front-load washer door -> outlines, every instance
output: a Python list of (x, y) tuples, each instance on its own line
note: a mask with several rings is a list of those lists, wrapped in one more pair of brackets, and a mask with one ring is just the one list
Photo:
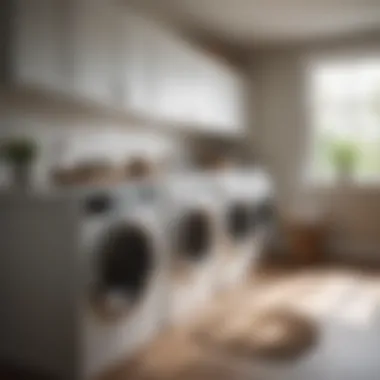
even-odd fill
[(251, 228), (251, 218), (250, 209), (248, 205), (244, 202), (233, 202), (229, 207), (227, 211), (227, 231), (230, 238), (232, 240), (235, 242), (239, 242), (246, 239), (250, 236)]
[(213, 293), (215, 281), (215, 266), (216, 228), (216, 222), (215, 217), (212, 211), (195, 206), (183, 209), (173, 231), (174, 235), (174, 245), (175, 249), (171, 274), (172, 284), (173, 285), (170, 297), (171, 301), (171, 316), (174, 321), (179, 321), (183, 318), (191, 317), (195, 311), (209, 300)]
[(95, 299), (103, 313), (116, 316), (123, 314), (131, 309), (144, 295), (151, 277), (151, 273), (156, 265), (152, 239), (147, 232), (140, 226), (126, 223), (115, 226), (108, 231), (98, 253), (97, 267), (97, 283), (95, 287)]
[(177, 235), (175, 240), (176, 246), (176, 251), (180, 254), (182, 258), (189, 261), (196, 262), (206, 259), (211, 250), (214, 240), (214, 233), (213, 222), (211, 217), (206, 210), (196, 209), (191, 210), (186, 210), (181, 216), (178, 221), (177, 230)]
[(270, 199), (266, 199), (255, 206), (254, 212), (255, 224), (267, 230), (269, 230), (274, 227), (276, 216), (276, 212), (274, 204)]

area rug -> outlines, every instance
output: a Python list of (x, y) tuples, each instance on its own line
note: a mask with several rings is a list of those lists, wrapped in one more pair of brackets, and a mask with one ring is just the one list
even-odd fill
[(315, 347), (319, 336), (318, 324), (311, 318), (288, 309), (280, 308), (273, 308), (265, 310), (240, 314), (235, 312), (218, 314), (204, 322), (192, 327), (191, 336), (200, 344), (210, 346), (215, 349), (229, 355), (237, 356), (243, 358), (261, 358), (277, 360), (289, 360), (301, 357)]

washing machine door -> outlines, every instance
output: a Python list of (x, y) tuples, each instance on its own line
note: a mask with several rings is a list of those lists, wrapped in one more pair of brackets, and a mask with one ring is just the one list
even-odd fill
[(252, 226), (251, 217), (251, 211), (248, 203), (246, 202), (238, 200), (234, 202), (231, 202), (228, 208), (226, 218), (227, 232), (232, 240), (236, 242), (242, 241), (250, 237), (251, 233), (251, 224)]
[(208, 254), (211, 250), (214, 242), (214, 230), (212, 217), (206, 209), (198, 208), (189, 208), (182, 211), (181, 215), (177, 222), (174, 232), (175, 236), (174, 237), (175, 250), (182, 259), (192, 262), (202, 261), (207, 258)]
[(104, 316), (120, 316), (132, 310), (144, 296), (149, 286), (152, 272), (157, 265), (157, 256), (154, 250), (155, 248), (153, 237), (148, 229), (137, 223), (119, 221), (113, 225), (105, 232), (101, 241), (95, 257), (96, 271), (95, 281), (92, 286), (90, 298), (96, 306), (97, 311)]

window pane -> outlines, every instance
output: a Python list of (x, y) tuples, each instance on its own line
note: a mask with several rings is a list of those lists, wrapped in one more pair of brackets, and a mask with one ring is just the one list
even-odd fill
[(313, 164), (312, 169), (314, 177), (327, 179), (332, 178), (344, 168), (358, 180), (365, 180), (380, 179), (380, 58), (364, 61), (357, 61), (318, 65), (313, 72), (312, 83), (312, 96), (314, 135)]

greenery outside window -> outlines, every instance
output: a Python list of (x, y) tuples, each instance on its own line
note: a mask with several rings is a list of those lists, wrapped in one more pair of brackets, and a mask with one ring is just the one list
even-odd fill
[(353, 181), (361, 183), (380, 181), (380, 57), (372, 58), (366, 59), (359, 59), (319, 63), (311, 71), (311, 103), (313, 131), (312, 140), (312, 156), (311, 175), (313, 180), (329, 182), (335, 181), (343, 176)]

